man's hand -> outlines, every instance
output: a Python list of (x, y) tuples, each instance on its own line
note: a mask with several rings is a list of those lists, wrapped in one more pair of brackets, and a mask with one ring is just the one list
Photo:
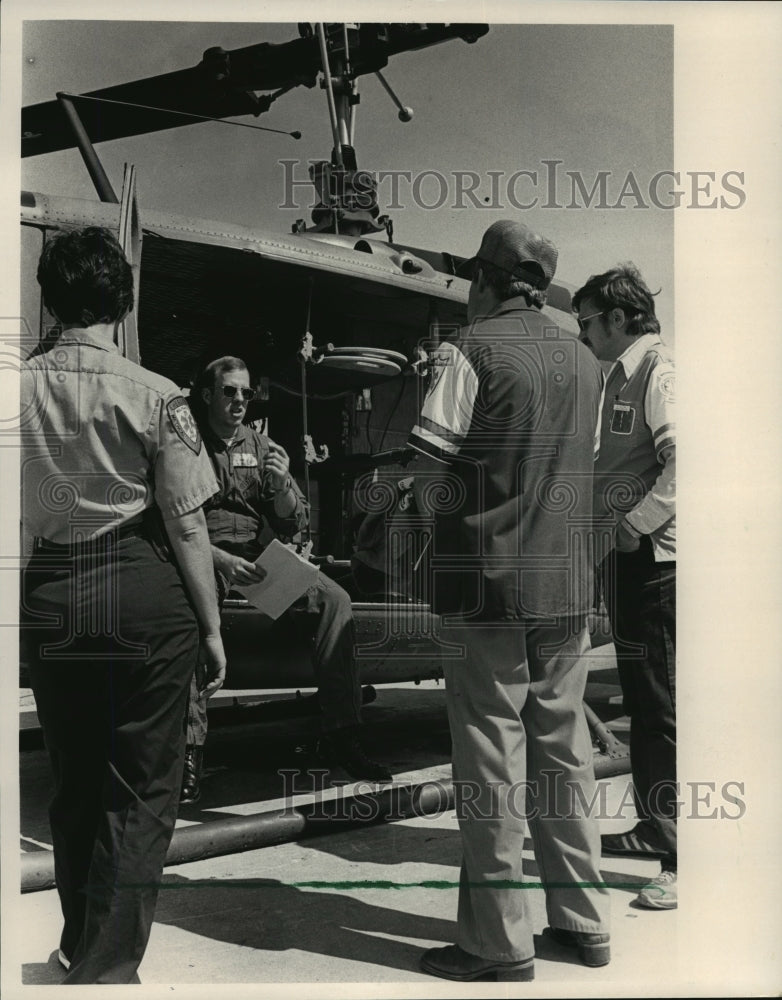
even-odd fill
[(231, 583), (242, 585), (249, 585), (260, 582), (265, 578), (266, 572), (259, 568), (253, 563), (241, 557), (232, 554), (213, 546), (212, 551), (215, 568)]
[(199, 683), (198, 693), (199, 699), (206, 700), (219, 690), (225, 680), (226, 664), (226, 659), (220, 634), (202, 636), (200, 644), (198, 677)]
[(633, 552), (639, 549), (640, 543), (640, 537), (631, 532), (624, 521), (623, 519), (617, 523), (615, 534), (615, 546), (618, 552)]
[(282, 490), (286, 485), (290, 478), (289, 472), (290, 464), (289, 458), (285, 450), (280, 446), (270, 440), (269, 443), (269, 453), (265, 460), (263, 473), (269, 473), (270, 484), (274, 490)]

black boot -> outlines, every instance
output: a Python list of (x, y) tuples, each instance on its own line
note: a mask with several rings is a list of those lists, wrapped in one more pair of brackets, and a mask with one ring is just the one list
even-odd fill
[(357, 727), (351, 726), (331, 731), (322, 736), (318, 745), (318, 753), (328, 765), (341, 767), (355, 780), (363, 779), (380, 783), (393, 781), (392, 774), (386, 767), (370, 759), (362, 749)]
[(185, 751), (183, 777), (180, 796), (180, 805), (195, 804), (201, 797), (200, 784), (203, 766), (203, 746), (187, 745)]

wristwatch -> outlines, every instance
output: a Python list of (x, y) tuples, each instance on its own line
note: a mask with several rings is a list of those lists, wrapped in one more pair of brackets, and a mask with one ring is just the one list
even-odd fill
[(292, 480), (289, 474), (282, 487), (273, 490), (274, 495), (276, 495), (288, 492), (292, 490)]

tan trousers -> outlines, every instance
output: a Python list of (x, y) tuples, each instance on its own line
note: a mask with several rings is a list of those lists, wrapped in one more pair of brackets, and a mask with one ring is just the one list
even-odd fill
[[(459, 898), (457, 943), (469, 953), (495, 961), (519, 961), (533, 956), (532, 893), (544, 891), (549, 925), (559, 928), (592, 932), (608, 931), (608, 894), (599, 874), (600, 842), (597, 820), (581, 803), (596, 799), (591, 741), (582, 705), (587, 668), (582, 657), (590, 642), (582, 620), (564, 619), (557, 627), (526, 629), (521, 625), (443, 629), (443, 639), (464, 646), (465, 658), (444, 660), (448, 711), (453, 747), (453, 768), (463, 852)], [(542, 889), (523, 878), (522, 858), (527, 814)]]

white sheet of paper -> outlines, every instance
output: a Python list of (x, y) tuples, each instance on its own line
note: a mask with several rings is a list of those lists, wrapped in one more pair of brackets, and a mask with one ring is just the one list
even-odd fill
[(266, 576), (262, 581), (256, 584), (234, 587), (245, 596), (247, 600), (270, 618), (277, 619), (296, 599), (300, 597), (317, 581), (318, 568), (274, 538), (256, 560), (255, 565), (266, 571)]

